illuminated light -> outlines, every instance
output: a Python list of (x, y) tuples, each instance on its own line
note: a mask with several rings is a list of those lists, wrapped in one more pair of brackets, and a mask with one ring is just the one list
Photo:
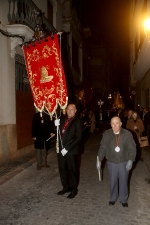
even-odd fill
[(112, 98), (111, 94), (109, 94), (108, 99), (111, 99)]
[(145, 20), (144, 25), (145, 29), (150, 30), (150, 18), (149, 18)]
[(144, 22), (144, 31), (146, 36), (148, 37), (150, 43), (150, 15)]

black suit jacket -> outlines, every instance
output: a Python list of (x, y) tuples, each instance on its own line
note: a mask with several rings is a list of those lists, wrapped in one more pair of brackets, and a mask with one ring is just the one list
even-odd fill
[[(74, 117), (69, 123), (62, 137), (61, 134), (59, 138), (60, 144), (60, 149), (64, 148), (71, 154), (78, 154), (79, 149), (78, 147), (80, 142), (82, 138), (82, 124), (81, 120), (80, 120), (76, 117)], [(66, 117), (60, 120), (60, 134), (64, 126)], [(60, 151), (61, 153), (61, 150)]]
[(34, 114), (32, 124), (32, 138), (35, 137), (36, 137), (37, 140), (34, 141), (34, 147), (38, 149), (44, 149), (44, 143), (45, 145), (47, 150), (50, 149), (51, 140), (47, 141), (46, 140), (50, 137), (50, 133), (52, 133), (54, 132), (54, 128), (53, 121), (50, 120), (50, 116), (44, 113), (42, 113), (43, 115), (43, 123), (41, 123), (42, 117), (41, 119), (40, 114), (39, 112)]

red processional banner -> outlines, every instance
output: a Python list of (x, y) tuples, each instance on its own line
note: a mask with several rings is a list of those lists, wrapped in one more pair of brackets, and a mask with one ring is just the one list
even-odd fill
[(41, 40), (40, 43), (35, 41), (34, 45), (32, 44), (23, 47), (27, 70), (30, 84), (32, 92), (34, 103), (37, 110), (41, 112), (46, 108), (51, 117), (53, 115), (59, 104), (62, 109), (66, 108), (68, 100), (65, 76), (61, 60), (61, 53), (58, 40), (58, 35), (54, 33), (54, 39), (48, 36), (46, 40)]

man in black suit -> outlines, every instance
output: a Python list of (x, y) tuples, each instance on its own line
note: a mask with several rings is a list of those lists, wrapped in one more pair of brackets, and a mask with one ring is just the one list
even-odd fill
[(59, 134), (60, 150), (58, 154), (57, 153), (58, 158), (58, 162), (60, 177), (63, 188), (63, 189), (56, 194), (61, 195), (62, 195), (68, 192), (70, 192), (70, 193), (67, 198), (71, 199), (75, 197), (77, 195), (78, 189), (78, 158), (79, 150), (78, 146), (82, 138), (82, 123), (76, 116), (76, 106), (73, 104), (69, 104), (67, 107), (66, 111), (67, 113), (67, 117), (61, 119), (60, 121)]
[[(38, 112), (34, 114), (32, 124), (32, 138), (34, 141), (34, 146), (36, 150), (37, 169), (37, 170), (41, 170), (42, 167), (46, 167), (46, 168), (50, 167), (47, 165), (47, 152), (50, 148), (51, 141), (50, 137), (53, 136), (54, 136), (53, 129), (54, 131), (54, 126), (52, 121), (50, 120), (50, 116), (47, 114), (43, 112), (43, 113)], [(49, 140), (47, 140), (48, 138)]]

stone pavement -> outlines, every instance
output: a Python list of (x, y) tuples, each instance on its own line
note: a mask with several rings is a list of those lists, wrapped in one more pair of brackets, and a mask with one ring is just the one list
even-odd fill
[[(62, 188), (61, 185), (57, 165), (57, 156), (53, 148), (48, 156), (48, 162), (51, 168), (44, 168), (40, 171), (36, 170), (35, 158), (31, 157), (30, 163), (28, 162), (19, 165), (17, 171), (13, 173), (11, 169), (3, 175), (0, 172), (0, 181), (2, 180), (0, 187), (0, 225), (111, 225), (121, 224), (124, 225), (150, 225), (150, 183), (148, 182), (150, 178), (149, 162), (150, 158), (150, 150), (148, 147), (143, 149), (143, 157), (144, 161), (140, 161), (134, 169), (131, 175), (130, 186), (129, 207), (124, 209), (118, 200), (114, 206), (109, 206), (109, 178), (106, 164), (103, 169), (103, 180), (98, 182), (98, 174), (95, 166), (97, 153), (99, 148), (100, 136), (97, 134), (92, 134), (87, 142), (85, 146), (85, 151), (82, 157), (79, 190), (78, 195), (73, 199), (67, 199), (67, 194), (59, 197), (56, 193)], [(12, 175), (8, 176), (10, 172)], [(3, 179), (7, 176), (6, 180)]]
[(4, 184), (6, 182), (11, 179), (19, 173), (36, 162), (35, 155), (35, 151), (33, 152), (28, 154), (24, 156), (22, 156), (14, 160), (9, 161), (4, 163), (5, 164), (0, 165), (0, 185)]

